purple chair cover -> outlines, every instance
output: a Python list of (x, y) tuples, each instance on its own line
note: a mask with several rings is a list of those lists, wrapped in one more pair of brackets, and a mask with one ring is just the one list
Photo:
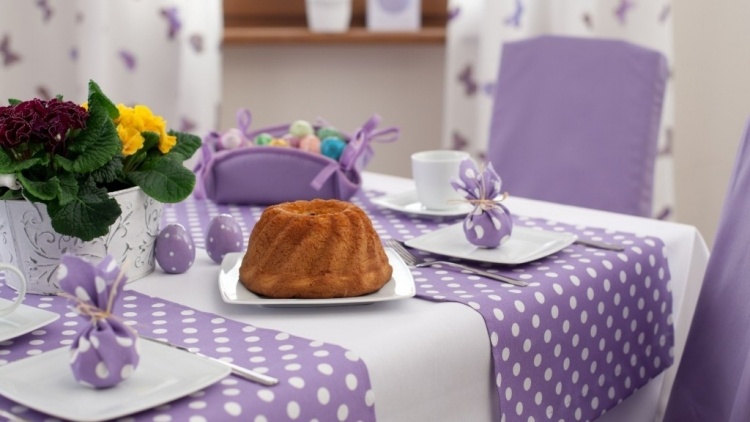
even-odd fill
[(651, 215), (654, 169), (663, 99), (667, 77), (667, 61), (661, 53), (621, 41), (554, 36), (543, 36), (505, 44), (502, 51), (501, 67), (495, 89), (488, 152), (488, 158), (503, 179), (505, 188), (513, 195), (642, 216)]
[(665, 422), (717, 421), (750, 422), (750, 304), (750, 259), (750, 218), (750, 124), (749, 120), (739, 149), (714, 244), (693, 318), (685, 348), (668, 404), (665, 418)]

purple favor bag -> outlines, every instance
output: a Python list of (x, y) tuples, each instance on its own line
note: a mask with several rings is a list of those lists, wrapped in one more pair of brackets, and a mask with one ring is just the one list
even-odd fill
[(76, 310), (90, 320), (77, 335), (72, 344), (70, 362), (74, 377), (79, 383), (96, 389), (112, 387), (125, 380), (133, 373), (139, 362), (136, 333), (111, 313), (117, 295), (121, 293), (126, 281), (126, 277), (112, 256), (108, 255), (96, 266), (76, 256), (64, 254), (57, 272), (61, 289), (77, 302)]
[[(198, 178), (194, 194), (198, 198), (207, 198), (219, 204), (264, 205), (297, 200), (310, 200), (315, 198), (348, 200), (361, 186), (360, 174), (374, 153), (370, 142), (391, 142), (397, 140), (399, 132), (397, 128), (376, 129), (381, 117), (374, 115), (350, 136), (344, 135), (347, 143), (338, 161), (323, 155), (287, 147), (255, 146), (221, 150), (218, 142), (222, 135), (218, 133), (211, 133), (205, 139), (201, 149), (202, 155), (194, 170)], [(238, 111), (238, 130), (249, 140), (262, 133), (267, 133), (281, 138), (287, 131), (289, 124), (249, 131), (251, 116), (248, 110)], [(313, 125), (316, 130), (323, 125)]]
[(486, 248), (496, 248), (510, 238), (513, 224), (509, 210), (498, 202), (504, 198), (497, 199), (501, 194), (501, 179), (494, 169), (491, 163), (482, 171), (478, 170), (473, 160), (468, 159), (461, 162), (459, 170), (459, 178), (450, 180), (452, 187), (457, 191), (463, 194), (468, 202), (474, 205), (473, 209), (464, 219), (463, 226), (466, 237), (469, 242), (475, 245)]

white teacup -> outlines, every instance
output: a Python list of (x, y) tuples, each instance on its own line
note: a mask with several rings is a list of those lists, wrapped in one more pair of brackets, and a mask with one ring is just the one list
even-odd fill
[(412, 163), (412, 173), (419, 200), (424, 208), (432, 210), (450, 210), (458, 207), (463, 196), (454, 190), (450, 184), (450, 180), (458, 177), (460, 162), (471, 157), (468, 152), (449, 150), (431, 150), (414, 153), (411, 157)]
[[(16, 282), (13, 286), (17, 291), (17, 298), (7, 306), (3, 308), (0, 308), (0, 317), (8, 315), (15, 311), (20, 306), (24, 299), (26, 294), (27, 286), (26, 280), (22, 272), (16, 267), (10, 264), (4, 263), (0, 263), (0, 272), (5, 272), (12, 271), (18, 276)], [(5, 281), (5, 285), (9, 286), (8, 282), (9, 278), (6, 274)]]

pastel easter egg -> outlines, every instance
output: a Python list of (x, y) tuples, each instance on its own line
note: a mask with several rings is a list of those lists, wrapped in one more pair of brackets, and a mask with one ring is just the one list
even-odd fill
[(261, 133), (255, 137), (253, 141), (255, 145), (263, 146), (266, 145), (270, 144), (271, 142), (274, 138), (271, 134), (267, 133)]
[(334, 160), (338, 161), (346, 145), (344, 141), (338, 138), (333, 137), (329, 137), (324, 139), (321, 143), (320, 149), (322, 154)]
[(232, 252), (239, 252), (243, 250), (244, 238), (241, 228), (234, 218), (228, 214), (221, 214), (211, 219), (206, 236), (206, 250), (210, 258), (217, 263), (221, 263), (225, 255)]
[(281, 138), (287, 141), (289, 146), (295, 148), (299, 148), (300, 138), (296, 137), (291, 134), (286, 134)]
[(247, 141), (245, 137), (239, 129), (233, 128), (227, 131), (220, 136), (219, 141), (219, 146), (223, 149), (234, 149), (239, 148), (246, 145)]
[(185, 272), (194, 264), (196, 252), (194, 242), (188, 231), (180, 223), (170, 223), (163, 228), (157, 237), (155, 244), (155, 257), (158, 264), (165, 272), (173, 274), (180, 274)]
[(290, 125), (288, 132), (293, 136), (298, 138), (302, 138), (307, 135), (314, 133), (314, 129), (310, 123), (304, 120), (297, 120)]
[(343, 140), (344, 136), (336, 128), (329, 126), (325, 126), (320, 128), (319, 128), (316, 134), (319, 139), (324, 139), (330, 137), (338, 138)]
[(267, 145), (277, 147), (288, 147), (290, 146), (288, 141), (282, 138), (275, 138)]
[(320, 139), (314, 135), (308, 135), (300, 140), (298, 149), (317, 154), (319, 154), (321, 145)]

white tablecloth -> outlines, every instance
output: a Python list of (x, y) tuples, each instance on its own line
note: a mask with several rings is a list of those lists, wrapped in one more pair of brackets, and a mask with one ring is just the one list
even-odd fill
[[(375, 397), (376, 416), (381, 421), (497, 421), (497, 394), (492, 374), (489, 338), (482, 317), (470, 307), (456, 303), (438, 303), (415, 299), (359, 306), (312, 308), (272, 308), (224, 304), (218, 291), (218, 267), (203, 250), (199, 250), (193, 267), (184, 275), (168, 275), (158, 268), (152, 275), (129, 284), (129, 288), (260, 327), (276, 329), (300, 336), (337, 344), (356, 352), (367, 364)], [(546, 218), (562, 222), (607, 228), (660, 237), (666, 244), (674, 294), (675, 338), (675, 366), (600, 419), (606, 421), (651, 421), (663, 407), (680, 357), (708, 258), (708, 250), (700, 234), (691, 226), (510, 197), (506, 205), (517, 215)], [(394, 193), (414, 188), (411, 180), (365, 172), (364, 188)]]

